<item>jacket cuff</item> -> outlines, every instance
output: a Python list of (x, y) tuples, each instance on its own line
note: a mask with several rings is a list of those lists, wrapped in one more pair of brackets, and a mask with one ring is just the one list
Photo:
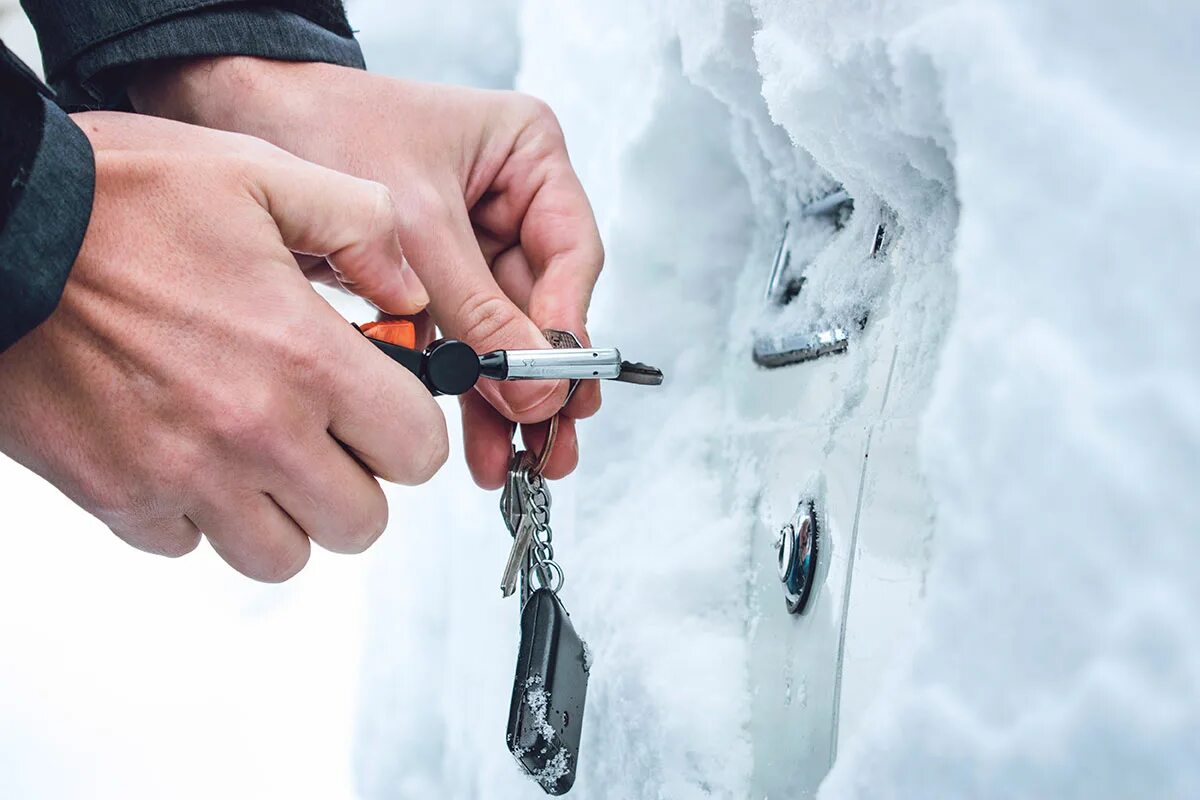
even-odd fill
[(10, 212), (20, 194), (40, 144), (44, 128), (44, 115), (43, 92), (50, 94), (17, 58), (9, 52), (0, 40), (0, 233), (4, 230)]
[[(126, 7), (183, 7), (147, 20), (126, 20), (126, 29), (106, 34), (107, 28), (99, 27), (85, 35), (77, 33), (53, 51), (45, 50), (46, 72), (50, 83), (59, 94), (59, 102), (68, 107), (128, 110), (130, 106), (125, 89), (131, 67), (154, 60), (229, 55), (245, 55), (291, 61), (316, 61), (364, 68), (362, 53), (346, 21), (340, 1), (324, 0), (317, 2), (231, 3), (218, 0), (202, 0), (198, 2), (128, 3)], [(44, 37), (39, 25), (40, 39), (58, 39), (48, 32)]]
[(4, 350), (47, 318), (57, 306), (69, 273), (81, 247), (91, 214), (95, 184), (94, 153), (86, 136), (65, 113), (42, 97), (44, 123), (40, 145), (22, 184), (21, 191), (0, 234), (0, 307), (5, 311), (0, 317), (0, 351)]

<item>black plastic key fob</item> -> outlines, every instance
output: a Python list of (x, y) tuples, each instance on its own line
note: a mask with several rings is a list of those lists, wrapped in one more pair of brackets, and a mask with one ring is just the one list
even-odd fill
[(508, 747), (526, 772), (550, 795), (561, 795), (569, 791), (575, 781), (590, 663), (584, 644), (575, 631), (568, 614), (556, 594), (546, 589), (538, 589), (531, 594), (522, 611), (520, 644), (507, 733)]

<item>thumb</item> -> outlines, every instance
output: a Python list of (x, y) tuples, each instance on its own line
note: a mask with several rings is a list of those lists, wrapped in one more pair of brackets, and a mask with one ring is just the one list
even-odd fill
[(276, 163), (262, 164), (256, 176), (262, 204), (275, 221), (285, 245), (295, 253), (325, 258), (345, 287), (389, 314), (416, 314), (428, 305), (429, 297), (424, 286), (405, 258), (397, 234), (395, 207), (389, 190), (381, 184), (353, 177), (295, 158), (289, 158)]
[[(480, 353), (502, 349), (540, 349), (550, 347), (539, 328), (501, 289), (485, 260), (462, 202), (406, 207), (407, 198), (402, 196), (400, 217), (405, 246), (412, 255), (432, 296), (429, 312), (446, 335), (464, 341)], [(528, 381), (504, 382), (480, 381), (476, 388), (496, 410), (513, 422), (542, 422), (561, 409), (566, 399), (567, 385), (566, 381)]]

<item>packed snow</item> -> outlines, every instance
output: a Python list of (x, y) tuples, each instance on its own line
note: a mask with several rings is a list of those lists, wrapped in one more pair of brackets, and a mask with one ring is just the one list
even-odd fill
[[(582, 426), (579, 473), (552, 486), (556, 551), (567, 575), (562, 597), (590, 651), (588, 702), (574, 797), (597, 798), (1180, 797), (1200, 797), (1200, 583), (1192, 573), (1200, 558), (1200, 281), (1193, 263), (1200, 241), (1200, 7), (1188, 1), (962, 0), (588, 0), (446, 0), (434, 3), (358, 0), (349, 7), (372, 67), (393, 74), (531, 91), (554, 105), (605, 236), (609, 259), (591, 311), (591, 338), (666, 370), (664, 388), (606, 387), (604, 411)], [(394, 526), (367, 556), (351, 561), (316, 553), (308, 570), (286, 587), (247, 586), (206, 550), (174, 563), (132, 552), (13, 465), (3, 463), (5, 552), (0, 558), (1, 658), (0, 795), (116, 797), (300, 796), (386, 798), (538, 798), (542, 789), (521, 773), (503, 743), (516, 655), (518, 608), (495, 589), (509, 544), (493, 495), (475, 489), (457, 458), (424, 490), (391, 490)], [(778, 621), (783, 595), (760, 568), (763, 536), (791, 514), (799, 496), (847, 493), (865, 510), (857, 547), (834, 549), (818, 614), (847, 621), (840, 646)], [(749, 360), (754, 336), (820, 322), (851, 331), (849, 353), (765, 374)], [(785, 219), (812, 258), (800, 296), (784, 309), (764, 308), (763, 289)], [(845, 650), (846, 675), (830, 690), (821, 675), (787, 675), (777, 696), (761, 679), (778, 632), (832, 673)], [(839, 235), (799, 222), (802, 206), (841, 185), (855, 198), (855, 212)], [(793, 747), (807, 754), (781, 765), (764, 757), (833, 724), (832, 742)], [(885, 540), (879, 518), (904, 529), (904, 547), (878, 557)], [(770, 710), (785, 704), (813, 724), (775, 725)], [(863, 244), (886, 222), (886, 258), (871, 258)], [(766, 389), (793, 380), (795, 401)]]
[[(557, 110), (605, 234), (610, 258), (592, 313), (592, 335), (662, 364), (671, 380), (660, 394), (608, 390), (604, 415), (584, 427), (580, 474), (555, 492), (572, 494), (574, 513), (555, 502), (569, 609), (596, 652), (577, 794), (582, 797), (748, 797), (758, 785), (754, 752), (770, 735), (752, 724), (752, 631), (760, 609), (746, 590), (751, 527), (786, 517), (786, 509), (754, 505), (765, 476), (753, 431), (789, 423), (740, 413), (751, 331), (796, 320), (873, 321), (855, 339), (825, 424), (834, 443), (869, 394), (872, 371), (893, 354), (877, 330), (888, 326), (899, 341), (895, 400), (920, 419), (919, 448), (888, 466), (917, 474), (930, 502), (913, 513), (931, 527), (908, 641), (882, 662), (851, 737), (843, 737), (823, 797), (1038, 796), (1190, 796), (1200, 789), (1200, 645), (1190, 618), (1200, 591), (1187, 573), (1197, 554), (1200, 384), (1191, 345), (1200, 339), (1200, 285), (1188, 263), (1200, 236), (1195, 187), (1200, 11), (1189, 3), (953, 2), (615, 2), (575, 4), (529, 0), (520, 8), (520, 88), (545, 97)], [(417, 786), (459, 797), (537, 796), (514, 783), (499, 739), (516, 613), (480, 600), (475, 585), (488, 585), (506, 542), (480, 546), (477, 530), (494, 531), (489, 507), (477, 523), (447, 520), (448, 541), (397, 544), (397, 562), (452, 565), (439, 592), (386, 580), (374, 617), (359, 764), (368, 796), (418, 796)], [(855, 227), (809, 266), (801, 298), (773, 319), (760, 294), (783, 220), (840, 183), (856, 198)], [(872, 261), (856, 248), (879, 218), (893, 223), (889, 259)]]

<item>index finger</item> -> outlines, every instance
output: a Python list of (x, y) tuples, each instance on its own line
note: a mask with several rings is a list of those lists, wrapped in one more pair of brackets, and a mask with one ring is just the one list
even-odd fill
[[(516, 155), (496, 180), (503, 191), (477, 206), (471, 215), (478, 225), (503, 237), (504, 231), (514, 231), (519, 245), (499, 255), (503, 261), (523, 261), (532, 279), (527, 296), (517, 301), (539, 328), (565, 330), (577, 334), (587, 347), (586, 320), (592, 294), (604, 263), (604, 249), (592, 209), (582, 185), (569, 162), (565, 147), (560, 141), (535, 165)], [(588, 417), (599, 408), (599, 386), (587, 381), (575, 394), (567, 409), (575, 417)], [(521, 177), (509, 174), (510, 169), (520, 173)]]
[(559, 130), (549, 143), (539, 139), (537, 146), (517, 147), (495, 179), (493, 193), (472, 209), (471, 218), (474, 223), (494, 236), (502, 249), (518, 243), (525, 252), (539, 290), (529, 309), (536, 322), (572, 323), (582, 326), (595, 284), (603, 267), (604, 249), (592, 208), (582, 185), (571, 164)]
[(448, 455), (448, 440), (444, 416), (429, 392), (416, 377), (381, 352), (322, 300), (330, 328), (326, 336), (331, 352), (327, 371), (329, 396), (329, 432), (369, 469), (381, 478), (397, 483), (413, 485), (425, 482), (443, 465)]
[[(403, 242), (431, 297), (429, 309), (444, 334), (464, 341), (479, 352), (504, 349), (532, 349), (550, 347), (538, 328), (500, 289), (481, 252), (461, 197), (453, 201), (443, 196), (421, 198), (406, 192), (398, 198)], [(495, 383), (486, 380), (477, 387), (492, 405), (513, 421), (531, 422), (545, 420), (560, 409), (566, 397), (566, 381)]]
[[(522, 311), (531, 317), (530, 304), (535, 292), (547, 291), (536, 286), (533, 272), (523, 248), (515, 246), (498, 256), (493, 266), (493, 271), (500, 286)], [(600, 381), (585, 380), (580, 382), (563, 411), (569, 416), (579, 419), (591, 416), (599, 410), (601, 399)], [(592, 346), (585, 322), (570, 322), (557, 324), (545, 324), (544, 328), (566, 330), (576, 335), (583, 347)], [(586, 312), (586, 305), (580, 314), (575, 315), (574, 319), (581, 319)]]

